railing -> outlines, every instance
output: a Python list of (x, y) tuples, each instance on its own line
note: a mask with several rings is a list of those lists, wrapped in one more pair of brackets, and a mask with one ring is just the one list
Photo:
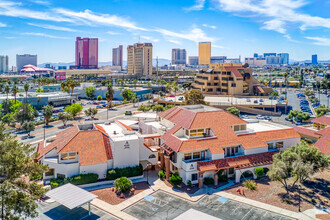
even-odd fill
[(211, 159), (205, 158), (206, 159), (202, 159), (198, 158), (200, 159), (184, 160), (183, 158), (182, 163), (182, 169), (184, 169), (186, 171), (193, 171), (197, 170), (197, 163), (200, 162), (207, 161)]
[(229, 156), (225, 155), (224, 154), (224, 158), (228, 158), (235, 157), (244, 156), (244, 153), (236, 153)]

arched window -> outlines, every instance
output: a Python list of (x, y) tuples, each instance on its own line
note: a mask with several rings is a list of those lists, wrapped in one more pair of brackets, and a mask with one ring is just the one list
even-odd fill
[(153, 154), (152, 153), (149, 157), (149, 159), (155, 158), (157, 157)]

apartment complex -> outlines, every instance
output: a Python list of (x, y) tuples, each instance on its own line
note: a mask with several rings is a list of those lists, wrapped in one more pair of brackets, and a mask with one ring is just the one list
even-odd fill
[(0, 74), (3, 73), (8, 73), (9, 68), (8, 67), (9, 64), (9, 60), (8, 56), (0, 56)]
[(180, 64), (182, 65), (186, 65), (186, 50), (184, 49), (175, 48), (173, 49), (172, 50), (172, 65), (176, 65)]
[(199, 187), (203, 188), (203, 179), (207, 177), (213, 177), (217, 186), (218, 182), (218, 173), (229, 178), (234, 178), (237, 183), (246, 175), (251, 174), (256, 178), (254, 171), (256, 167), (261, 167), (269, 169), (272, 163), (274, 154), (300, 142), (300, 138), (299, 134), (289, 127), (274, 123), (263, 121), (250, 123), (239, 118), (223, 110), (207, 106), (199, 105), (194, 105), (190, 106), (177, 106), (158, 114), (160, 127), (165, 127), (166, 131), (161, 137), (162, 144), (160, 153), (161, 159), (161, 166), (165, 168), (167, 178), (171, 173), (178, 172), (186, 185), (190, 180), (192, 184), (199, 184)]
[(151, 76), (152, 74), (152, 50), (153, 48), (152, 43), (137, 43), (133, 45), (129, 45), (127, 48), (127, 73), (130, 75)]
[(120, 44), (118, 48), (113, 48), (112, 51), (112, 66), (120, 66), (122, 70), (123, 68), (123, 46), (121, 45)]
[(23, 68), (24, 66), (29, 64), (35, 66), (37, 66), (37, 55), (25, 54), (23, 55), (16, 55), (16, 62), (17, 72), (20, 72)]
[(249, 66), (254, 67), (260, 67), (268, 65), (288, 65), (289, 63), (289, 54), (287, 53), (278, 53), (280, 54), (272, 53), (265, 53), (262, 55), (260, 55), (256, 53), (254, 53), (254, 56), (249, 58), (245, 58), (245, 63), (249, 64)]
[(70, 66), (70, 69), (97, 69), (98, 67), (98, 38), (84, 38), (78, 37), (76, 38), (75, 47), (75, 66)]
[(200, 42), (199, 45), (199, 55), (198, 57), (199, 61), (199, 65), (202, 66), (206, 66), (210, 64), (211, 62), (211, 42)]
[(248, 68), (244, 68), (241, 63), (217, 63), (215, 64), (210, 64), (210, 68), (203, 69), (200, 73), (196, 74), (194, 82), (192, 86), (196, 89), (201, 89), (204, 94), (208, 94), (239, 95), (244, 95), (255, 94), (264, 95), (267, 93), (256, 79), (252, 77), (252, 69)]

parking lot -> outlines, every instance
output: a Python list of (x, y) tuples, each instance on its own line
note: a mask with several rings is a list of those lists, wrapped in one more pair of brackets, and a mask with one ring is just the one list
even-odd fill
[(241, 203), (222, 197), (215, 195), (207, 195), (197, 202), (193, 203), (161, 191), (155, 193), (146, 197), (135, 204), (127, 208), (125, 212), (139, 219), (172, 219), (176, 217), (190, 209), (194, 209), (224, 220), (239, 220), (258, 219), (269, 220), (267, 219), (279, 220), (292, 219), (287, 217), (283, 216)]
[(78, 220), (82, 219), (91, 220), (102, 219), (111, 220), (115, 220), (118, 219), (92, 206), (91, 207), (91, 214), (92, 215), (88, 216), (88, 206), (87, 204), (82, 206), (83, 207), (76, 208), (71, 210), (60, 204), (56, 202), (51, 203), (39, 202), (39, 207), (38, 205), (37, 211), (39, 215), (36, 219), (45, 220), (55, 219), (58, 220)]

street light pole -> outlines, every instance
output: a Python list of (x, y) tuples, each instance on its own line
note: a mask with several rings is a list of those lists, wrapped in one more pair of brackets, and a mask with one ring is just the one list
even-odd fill
[(45, 139), (45, 124), (46, 126), (45, 121), (45, 116), (44, 118), (44, 127), (43, 125), (44, 131), (44, 141)]
[(298, 186), (299, 200), (299, 212), (301, 212), (301, 206), (300, 208), (301, 204), (301, 196), (300, 191), (301, 187), (299, 184)]

